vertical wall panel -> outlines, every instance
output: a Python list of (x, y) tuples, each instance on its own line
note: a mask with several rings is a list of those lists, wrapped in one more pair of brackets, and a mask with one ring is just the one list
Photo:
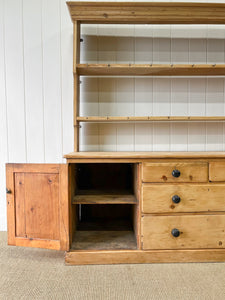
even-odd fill
[(135, 128), (134, 124), (130, 123), (132, 124), (119, 123), (121, 124), (117, 124), (117, 151), (134, 151), (134, 146), (135, 142), (134, 138)]
[[(180, 64), (189, 62), (189, 46), (188, 31), (185, 25), (171, 25), (171, 62)], [(189, 78), (173, 78), (171, 82), (171, 115), (188, 115), (188, 107), (189, 85)], [(171, 140), (170, 151), (187, 151), (188, 137), (188, 124), (184, 122), (185, 123), (175, 123), (175, 122), (171, 124)]]
[(7, 125), (7, 103), (6, 92), (5, 85), (6, 87), (5, 76), (5, 60), (4, 37), (4, 5), (3, 1), (0, 1), (0, 231), (6, 229), (6, 197), (5, 188), (6, 184), (5, 175), (5, 166), (4, 162), (8, 160), (8, 141), (7, 132), (8, 134)]
[(114, 35), (115, 35), (115, 29), (113, 25), (109, 26), (109, 25), (100, 24), (98, 28), (98, 33), (99, 37), (98, 38), (98, 42), (97, 46), (98, 48), (97, 61), (100, 63), (115, 63), (116, 59), (116, 39)]
[(81, 123), (80, 134), (80, 151), (99, 151), (99, 125), (95, 123)]
[(222, 78), (217, 78), (213, 77), (215, 78), (208, 78), (207, 81), (206, 100), (206, 115), (210, 116), (217, 116), (221, 115), (222, 112), (223, 114), (224, 108), (224, 79)]
[(180, 77), (182, 78), (173, 78), (171, 83), (171, 115), (178, 116), (183, 116), (188, 115), (188, 78), (184, 78)]
[(96, 63), (98, 58), (98, 29), (97, 31), (98, 25), (92, 26), (85, 24), (84, 23), (81, 27), (80, 37), (82, 41), (81, 40), (80, 47), (80, 62), (82, 63), (86, 62), (91, 63)]
[[(207, 52), (207, 63), (214, 63), (212, 64), (220, 63), (224, 63), (225, 59), (224, 48), (224, 41), (225, 35), (224, 26), (216, 25), (208, 26)], [(208, 79), (207, 89), (206, 106), (206, 115), (221, 115), (224, 109), (224, 79), (218, 78)], [(209, 151), (214, 149), (219, 151), (222, 147), (223, 141), (223, 125), (220, 123), (214, 123), (212, 124), (207, 124), (206, 129), (207, 135), (206, 148)]]
[[(99, 107), (98, 103), (100, 95), (99, 94), (99, 89), (98, 84), (100, 79), (94, 77), (82, 76), (80, 79), (80, 107), (80, 115), (83, 116), (98, 116), (99, 114)], [(104, 104), (104, 100), (103, 98), (103, 102)]]
[(153, 123), (137, 123), (135, 126), (134, 148), (134, 151), (152, 151), (153, 149)]
[(116, 95), (115, 91), (116, 85), (116, 78), (106, 77), (100, 77), (98, 81), (98, 86), (99, 96), (98, 100), (99, 100), (98, 110), (94, 115), (93, 112), (92, 111), (92, 115), (109, 116), (109, 115), (113, 115), (113, 116), (117, 114), (116, 99)]
[[(207, 63), (207, 43), (208, 25), (191, 25), (189, 31), (189, 63), (198, 64), (203, 64)], [(206, 77), (202, 78), (190, 77), (189, 80), (189, 92), (188, 111), (188, 115), (205, 116), (206, 112), (206, 95), (207, 81)], [(206, 146), (206, 126), (205, 122), (194, 122), (188, 124), (188, 140), (187, 151), (204, 151)]]
[[(187, 78), (174, 78), (172, 79), (171, 90), (171, 115), (179, 116), (188, 115), (188, 100), (189, 92), (188, 94), (189, 83), (189, 79)], [(173, 151), (187, 151), (188, 135), (188, 124), (184, 122), (182, 123), (178, 123), (174, 122), (172, 123), (171, 124), (171, 141), (170, 150)], [(184, 53), (184, 55), (182, 59), (186, 59), (186, 53)]]
[(224, 63), (224, 40), (225, 36), (224, 25), (210, 25), (212, 26), (208, 26), (208, 30), (207, 49), (207, 63)]
[(206, 39), (201, 39), (203, 38), (197, 39), (199, 38), (193, 38), (195, 39), (190, 39), (190, 43), (189, 47), (190, 50), (189, 55), (190, 63), (197, 64), (206, 63), (207, 59), (207, 55), (206, 51), (207, 47), (207, 43)]
[(4, 4), (2, 0), (0, 3), (0, 164), (2, 164), (8, 157), (8, 138), (7, 136), (8, 132), (7, 127), (7, 105), (6, 88), (5, 67), (5, 55), (4, 42), (5, 38), (4, 25)]
[(23, 19), (24, 41), (24, 61), (25, 83), (26, 116), (27, 149), (27, 162), (45, 162), (44, 143), (44, 120), (43, 85), (43, 71), (42, 26), (42, 2), (38, 0), (23, 0)]
[(156, 116), (169, 116), (171, 113), (171, 80), (170, 78), (156, 77), (153, 80), (153, 115)]
[(187, 151), (188, 149), (188, 124), (184, 122), (173, 122), (171, 125), (171, 134), (170, 147), (170, 151)]
[(7, 111), (8, 141), (9, 161), (18, 162), (26, 162), (27, 157), (26, 154), (26, 139), (25, 120), (24, 87), (24, 70), (23, 47), (23, 27), (22, 25), (23, 21), (22, 0), (15, 1), (11, 0), (4, 1), (5, 6), (4, 8), (5, 34), (4, 32), (5, 40), (5, 61), (6, 71), (5, 75), (6, 87)]
[(189, 41), (188, 37), (190, 31), (186, 30), (186, 25), (171, 25), (171, 63), (176, 63), (180, 64), (184, 63), (188, 63), (189, 53)]
[(205, 151), (206, 147), (206, 126), (205, 122), (193, 122), (189, 124), (188, 129), (188, 134), (189, 132), (188, 139), (188, 151)]
[(223, 128), (223, 124), (218, 122), (214, 122), (210, 123), (207, 123), (206, 126), (207, 137), (206, 142), (206, 151), (219, 151), (221, 150), (223, 146), (222, 144), (224, 139)]
[(170, 151), (170, 125), (169, 125), (165, 122), (158, 122), (153, 124), (153, 151)]
[(117, 24), (113, 26), (115, 26), (116, 44), (116, 52), (115, 59), (116, 63), (124, 63), (128, 64), (130, 63), (134, 63), (135, 54), (134, 53), (135, 46), (134, 31), (134, 25), (119, 25)]
[(134, 29), (135, 31), (135, 50), (134, 48), (135, 62), (136, 64), (140, 63), (141, 64), (149, 63), (149, 64), (153, 63), (153, 29), (151, 25), (136, 25)]
[[(116, 51), (116, 63), (134, 63), (134, 51), (135, 47), (134, 38), (134, 25), (124, 25), (120, 26), (115, 24), (115, 32), (117, 36)], [(117, 77), (116, 84), (116, 95), (117, 115), (123, 116), (124, 115), (129, 116), (134, 115), (134, 90), (135, 78), (123, 78), (123, 80)], [(122, 124), (117, 124), (117, 151), (134, 151), (134, 142), (135, 124), (131, 123), (131, 124), (120, 123)]]
[(113, 123), (107, 124), (102, 123), (104, 124), (98, 124), (99, 133), (98, 131), (99, 137), (99, 151), (117, 151), (117, 124), (111, 124)]
[(149, 116), (153, 115), (153, 79), (150, 77), (136, 77), (134, 81), (134, 98), (135, 96), (134, 102), (135, 100), (134, 107), (134, 114), (137, 116)]
[[(206, 115), (210, 115), (217, 116), (224, 112), (224, 79), (222, 78), (211, 78), (207, 80), (206, 101)], [(207, 151), (218, 151), (222, 149), (223, 141), (223, 124), (219, 122), (215, 122), (211, 123), (207, 123), (206, 128), (207, 138), (206, 143), (206, 147)]]
[(171, 26), (169, 25), (153, 25), (153, 61), (155, 64), (160, 63), (170, 63), (171, 61)]
[(46, 161), (51, 163), (62, 161), (62, 127), (61, 94), (60, 53), (60, 1), (58, 0), (43, 0), (42, 15), (42, 28), (43, 50), (43, 87), (44, 109), (44, 135), (45, 157)]
[(205, 78), (199, 78), (191, 77), (189, 80), (189, 106), (188, 110), (190, 115), (200, 116), (204, 116), (206, 112), (206, 91), (207, 79)]

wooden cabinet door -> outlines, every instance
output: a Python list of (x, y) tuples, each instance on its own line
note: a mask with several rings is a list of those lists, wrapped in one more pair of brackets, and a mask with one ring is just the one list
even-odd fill
[(64, 164), (6, 164), (6, 171), (7, 213), (8, 235), (8, 244), (12, 245), (43, 248), (62, 250), (69, 250), (69, 232), (68, 207), (69, 203), (68, 198), (68, 165)]

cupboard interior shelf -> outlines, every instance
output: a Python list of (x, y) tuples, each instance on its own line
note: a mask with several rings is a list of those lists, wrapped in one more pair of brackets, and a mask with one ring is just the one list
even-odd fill
[(128, 191), (124, 190), (125, 191), (117, 190), (112, 191), (96, 190), (80, 190), (78, 194), (73, 197), (73, 199), (72, 203), (75, 204), (136, 204), (137, 200), (135, 196)]
[[(89, 227), (88, 230), (78, 230), (75, 234), (74, 240), (71, 246), (71, 250), (117, 250), (126, 249), (133, 250), (137, 249), (137, 246), (134, 234), (131, 230), (124, 229), (110, 230), (92, 230), (91, 231)], [(104, 223), (101, 227), (105, 228), (106, 224)]]
[(109, 116), (111, 117), (105, 116), (101, 117), (95, 116), (90, 116), (86, 117), (76, 117), (77, 122), (127, 122), (154, 121), (160, 121), (158, 122), (167, 121), (215, 121), (213, 122), (221, 121), (225, 121), (225, 116), (149, 116), (135, 117), (131, 116), (127, 117), (121, 117)]
[(225, 76), (225, 64), (77, 64), (75, 69), (75, 73), (79, 75), (90, 76), (126, 76)]

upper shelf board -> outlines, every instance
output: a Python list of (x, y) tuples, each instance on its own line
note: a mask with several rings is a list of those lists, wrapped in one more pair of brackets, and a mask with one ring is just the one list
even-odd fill
[(160, 64), (123, 64), (77, 64), (75, 71), (80, 75), (91, 76), (116, 76), (177, 76), (225, 76), (225, 64), (212, 64), (214, 65), (206, 64)]
[(72, 21), (75, 22), (77, 21), (81, 23), (103, 23), (126, 24), (130, 23), (135, 24), (225, 24), (225, 4), (221, 3), (201, 3), (157, 2), (86, 2), (77, 1), (73, 2), (67, 2)]
[(126, 116), (128, 117), (120, 116), (79, 116), (75, 119), (79, 122), (98, 122), (96, 123), (103, 122), (138, 122), (143, 121), (141, 122), (156, 121), (160, 122), (169, 121), (175, 122), (179, 121), (181, 122), (190, 121), (213, 121), (211, 122), (225, 121), (225, 116), (138, 116)]

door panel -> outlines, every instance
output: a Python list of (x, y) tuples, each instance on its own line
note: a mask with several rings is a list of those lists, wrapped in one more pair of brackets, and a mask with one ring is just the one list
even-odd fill
[(25, 231), (26, 233), (25, 224), (25, 218), (24, 214), (25, 210), (25, 191), (24, 186), (25, 188), (24, 180), (25, 174), (23, 173), (15, 173), (14, 175), (15, 185), (14, 183), (15, 193), (15, 197), (14, 201), (15, 205), (15, 232), (16, 236), (21, 237), (25, 237)]
[(12, 192), (7, 195), (8, 217), (8, 243), (12, 245), (16, 245), (64, 250), (69, 250), (69, 241), (68, 200), (68, 166), (66, 165), (15, 164), (9, 164), (6, 166), (7, 174), (7, 189)]

